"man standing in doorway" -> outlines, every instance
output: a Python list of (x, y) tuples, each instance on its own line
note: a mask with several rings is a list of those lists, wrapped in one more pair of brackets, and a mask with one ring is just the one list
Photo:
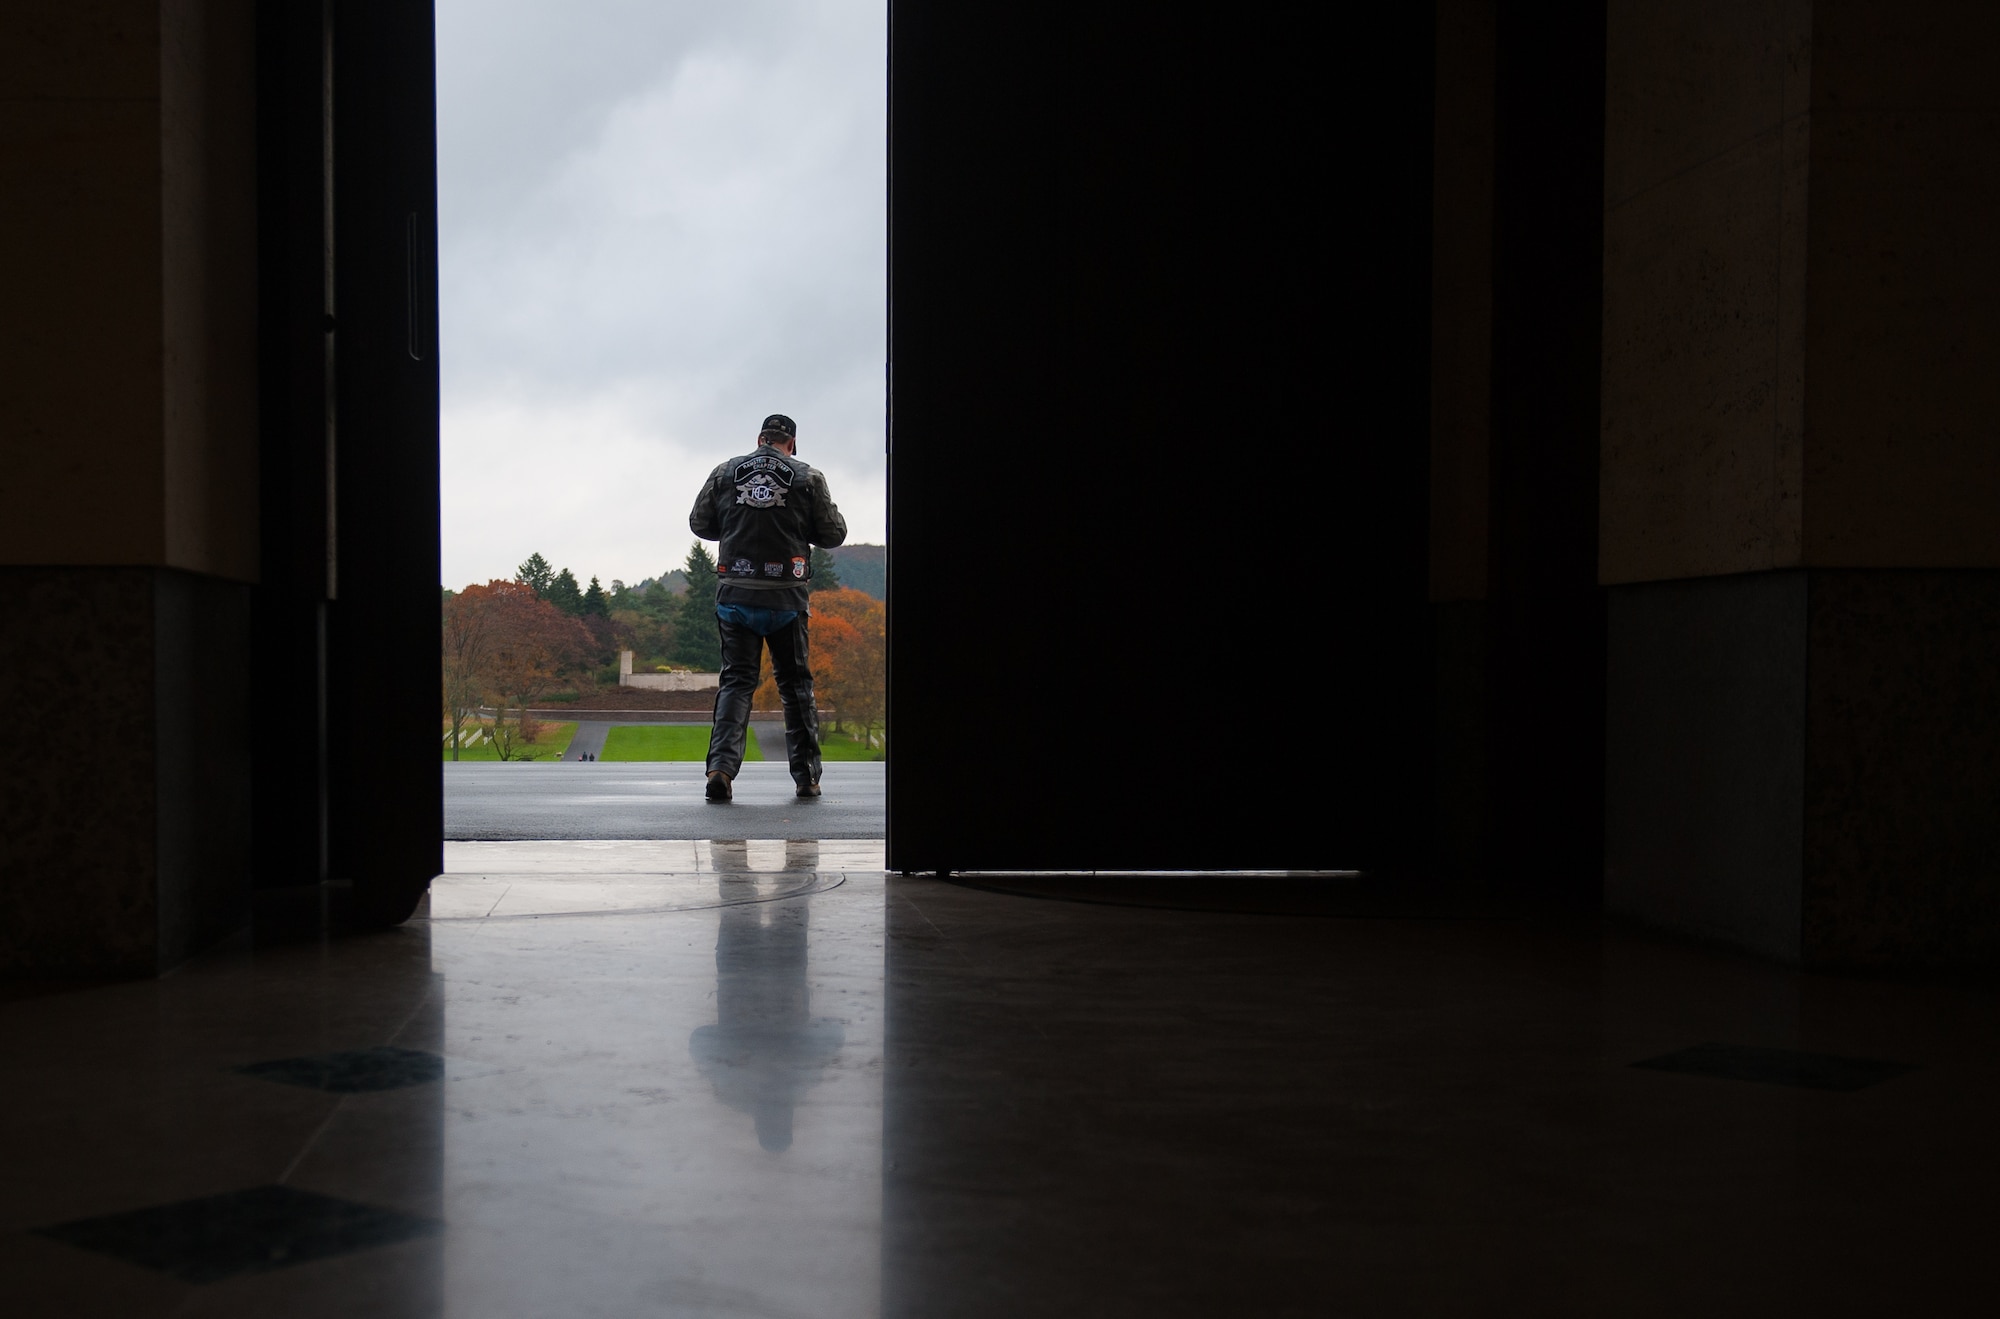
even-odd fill
[(821, 764), (808, 635), (811, 547), (833, 548), (843, 544), (848, 529), (821, 473), (796, 458), (796, 425), (790, 417), (775, 413), (763, 421), (755, 451), (726, 461), (713, 470), (694, 504), (688, 523), (696, 537), (719, 541), (717, 608), (723, 662), (707, 761), (707, 801), (728, 802), (742, 762), (753, 695), (760, 679), (762, 649), (768, 644), (784, 713), (787, 757), (798, 798), (819, 797)]

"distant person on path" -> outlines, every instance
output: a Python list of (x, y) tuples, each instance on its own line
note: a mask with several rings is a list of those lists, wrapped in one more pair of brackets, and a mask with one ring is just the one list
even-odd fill
[(707, 801), (728, 802), (742, 762), (753, 695), (760, 679), (762, 648), (768, 644), (784, 713), (787, 758), (798, 798), (819, 797), (821, 763), (808, 634), (812, 546), (839, 547), (848, 531), (822, 474), (796, 458), (796, 425), (790, 417), (775, 413), (763, 421), (755, 451), (723, 462), (712, 472), (693, 505), (688, 524), (698, 538), (720, 541), (716, 562), (720, 582), (717, 597), (722, 663), (707, 762)]

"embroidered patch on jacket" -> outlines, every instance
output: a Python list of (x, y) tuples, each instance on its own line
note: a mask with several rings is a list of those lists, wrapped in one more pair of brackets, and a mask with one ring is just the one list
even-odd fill
[(738, 463), (733, 471), (738, 504), (761, 509), (786, 507), (785, 493), (792, 484), (795, 474), (793, 467), (771, 454), (758, 454)]
[(753, 508), (778, 508), (786, 505), (784, 492), (779, 483), (766, 473), (757, 473), (745, 482), (737, 485), (737, 503), (747, 505)]
[(742, 558), (737, 558), (731, 562), (729, 572), (736, 574), (754, 574), (754, 567), (750, 560)]
[(800, 557), (792, 557), (791, 562), (791, 574), (796, 580), (805, 578), (807, 571), (807, 559)]
[(775, 562), (768, 562), (763, 564), (763, 574), (767, 577), (776, 578), (781, 576), (783, 571), (783, 564)]

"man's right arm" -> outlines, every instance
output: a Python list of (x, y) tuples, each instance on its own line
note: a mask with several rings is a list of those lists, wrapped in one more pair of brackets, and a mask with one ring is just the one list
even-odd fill
[(716, 510), (716, 502), (713, 496), (716, 476), (722, 469), (718, 468), (701, 487), (689, 516), (689, 526), (695, 536), (704, 540), (721, 540), (721, 525)]

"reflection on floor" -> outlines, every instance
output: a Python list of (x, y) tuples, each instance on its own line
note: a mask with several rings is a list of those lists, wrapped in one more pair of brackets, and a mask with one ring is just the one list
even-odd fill
[(879, 842), (455, 844), (424, 915), (398, 931), (335, 942), (224, 949), (160, 981), (0, 992), (0, 1277), (8, 1316), (931, 1316), (1985, 1314), (2000, 1301), (1990, 1270), (2000, 1003), (1990, 991), (1815, 977), (1578, 922), (1247, 915), (1051, 901), (883, 874)]

